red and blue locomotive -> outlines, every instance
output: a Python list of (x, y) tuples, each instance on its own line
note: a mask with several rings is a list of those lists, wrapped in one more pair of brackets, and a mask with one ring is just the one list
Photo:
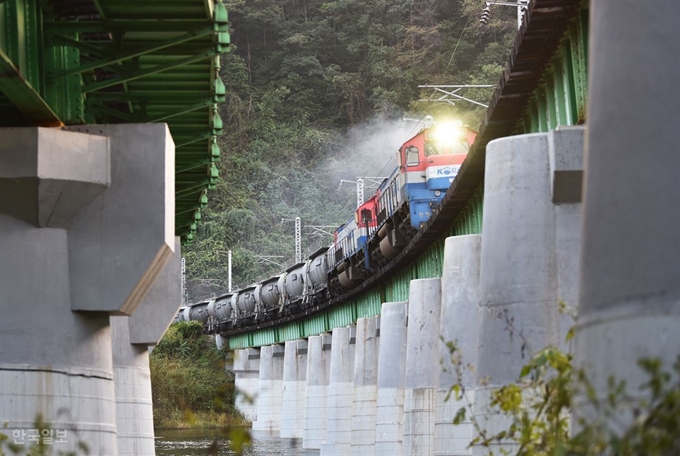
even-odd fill
[(434, 127), (424, 128), (401, 146), (398, 152), (398, 165), (389, 177), (382, 182), (376, 193), (357, 209), (353, 218), (335, 231), (333, 243), (326, 254), (329, 271), (329, 290), (332, 295), (337, 295), (356, 286), (378, 269), (395, 257), (429, 219), (440, 203), (456, 175), (476, 137), (476, 132), (458, 122), (450, 122)]

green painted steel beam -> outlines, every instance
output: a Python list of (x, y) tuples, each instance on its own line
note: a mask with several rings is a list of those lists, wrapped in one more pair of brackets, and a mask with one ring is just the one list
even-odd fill
[(136, 121), (135, 116), (131, 114), (102, 105), (92, 105), (88, 104), (88, 108), (95, 111), (121, 120), (130, 123)]
[(41, 96), (24, 77), (8, 56), (0, 49), (0, 90), (10, 101), (33, 125), (50, 126), (64, 126), (63, 122)]
[(204, 27), (198, 30), (184, 34), (178, 37), (164, 41), (158, 41), (157, 44), (133, 51), (120, 54), (107, 58), (87, 63), (87, 64), (65, 70), (55, 73), (54, 77), (59, 78), (91, 71), (98, 68), (106, 67), (167, 48), (214, 33), (211, 27)]
[(213, 132), (207, 132), (202, 134), (194, 136), (188, 137), (180, 135), (176, 136), (177, 143), (176, 144), (176, 148), (178, 148), (203, 140), (211, 138), (215, 135)]
[(121, 92), (95, 92), (88, 94), (88, 99), (100, 101), (117, 102), (123, 101), (127, 102), (148, 103), (159, 105), (183, 105), (189, 102), (193, 102), (198, 98), (202, 99), (210, 97), (213, 103), (224, 101), (224, 95), (217, 96), (208, 90), (200, 91), (189, 91), (185, 92), (179, 91), (151, 90), (149, 91), (129, 93)]
[(189, 184), (181, 185), (176, 185), (176, 197), (179, 197), (185, 194), (195, 192), (200, 192), (209, 187), (210, 181), (209, 179), (204, 179), (200, 181), (193, 181)]
[(200, 54), (173, 61), (172, 63), (157, 65), (145, 70), (133, 74), (129, 76), (114, 78), (98, 82), (88, 85), (83, 88), (83, 93), (87, 93), (99, 90), (120, 84), (126, 83), (146, 76), (165, 71), (184, 65), (206, 59), (220, 54), (222, 52), (218, 50), (211, 50)]
[(147, 122), (155, 122), (164, 121), (168, 119), (201, 109), (210, 106), (214, 105), (213, 100), (207, 100), (195, 104), (183, 107), (175, 111), (167, 112), (150, 118)]
[(193, 164), (192, 164), (176, 167), (176, 172), (184, 172), (192, 170), (200, 167), (203, 166), (209, 165), (213, 163), (212, 159), (203, 159), (198, 162)]
[[(204, 26), (209, 22), (205, 20), (185, 19), (170, 19), (164, 20), (146, 19), (126, 20), (61, 21), (45, 21), (44, 24), (45, 29), (53, 33), (86, 33), (109, 32), (123, 33), (130, 32), (184, 32), (191, 29), (198, 29)], [(226, 22), (212, 22), (213, 31), (227, 31), (227, 23)]]
[(109, 49), (94, 45), (75, 39), (70, 38), (62, 35), (55, 35), (46, 38), (46, 44), (53, 46), (65, 46), (77, 49), (87, 54), (102, 58), (109, 58), (115, 55), (114, 49)]

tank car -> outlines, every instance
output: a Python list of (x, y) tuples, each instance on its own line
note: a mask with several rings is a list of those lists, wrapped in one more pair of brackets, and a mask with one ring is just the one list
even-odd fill
[(355, 211), (352, 218), (335, 230), (333, 242), (329, 247), (318, 250), (303, 262), (294, 265), (280, 274), (236, 292), (226, 294), (215, 299), (182, 308), (176, 319), (217, 321), (217, 332), (243, 327), (296, 313), (327, 301), (329, 297), (340, 295), (355, 287), (398, 256), (401, 251), (436, 212), (449, 187), (454, 180), (477, 133), (458, 122), (440, 125), (436, 128), (425, 128), (402, 144), (397, 153), (398, 165), (380, 185), (375, 193)]
[(283, 279), (285, 280), (284, 274), (274, 276), (262, 282), (262, 287), (260, 291), (260, 298), (262, 305), (262, 309), (264, 313), (274, 312), (279, 309), (282, 302)]

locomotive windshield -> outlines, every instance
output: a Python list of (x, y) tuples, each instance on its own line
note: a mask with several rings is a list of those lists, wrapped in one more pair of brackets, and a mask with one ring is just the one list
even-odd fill
[(443, 153), (441, 149), (436, 143), (432, 142), (426, 142), (424, 148), (425, 156), (439, 155)]

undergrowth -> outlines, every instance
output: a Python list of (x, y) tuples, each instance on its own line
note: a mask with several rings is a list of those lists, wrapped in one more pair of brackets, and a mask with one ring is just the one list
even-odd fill
[(234, 405), (234, 379), (225, 372), (224, 366), (226, 353), (217, 349), (214, 340), (203, 333), (202, 325), (197, 322), (181, 322), (172, 325), (150, 355), (150, 360), (154, 421), (156, 429), (217, 428), (248, 425)]

